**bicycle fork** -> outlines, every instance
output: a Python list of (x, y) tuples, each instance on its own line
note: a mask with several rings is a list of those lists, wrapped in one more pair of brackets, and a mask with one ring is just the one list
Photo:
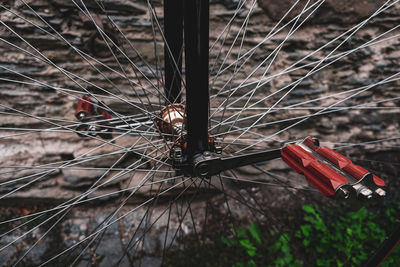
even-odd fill
[[(154, 123), (163, 137), (174, 143), (169, 152), (171, 163), (176, 171), (188, 176), (208, 178), (230, 169), (265, 161), (280, 158), (289, 166), (297, 172), (304, 175), (307, 181), (325, 196), (347, 199), (351, 198), (364, 199), (380, 198), (386, 196), (385, 181), (360, 166), (353, 164), (351, 160), (333, 150), (326, 147), (320, 147), (317, 139), (309, 137), (299, 142), (286, 144), (281, 148), (242, 155), (222, 157), (221, 150), (215, 139), (208, 134), (209, 101), (208, 68), (209, 38), (209, 0), (193, 0), (189, 1), (175, 0), (165, 0), (165, 34), (166, 38), (165, 53), (165, 72), (167, 104), (159, 113), (154, 115), (154, 120), (134, 123), (148, 125)], [(79, 101), (75, 116), (82, 121), (86, 132), (81, 136), (98, 135), (103, 138), (111, 138), (111, 133), (106, 129), (111, 120), (111, 116), (102, 107), (101, 103), (96, 103), (100, 108), (95, 108), (94, 103), (87, 95)], [(182, 49), (184, 43), (185, 51), (186, 99), (185, 106), (180, 105)], [(93, 117), (104, 119), (99, 125), (89, 123)]]

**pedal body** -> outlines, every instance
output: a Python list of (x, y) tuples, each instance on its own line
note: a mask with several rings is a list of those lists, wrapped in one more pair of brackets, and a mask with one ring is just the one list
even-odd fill
[(319, 146), (318, 140), (308, 137), (299, 143), (289, 144), (282, 148), (281, 153), (283, 161), (300, 174), (303, 174), (310, 184), (326, 196), (333, 196), (343, 198), (355, 197), (359, 199), (365, 199), (378, 198), (386, 196), (385, 183), (382, 179), (360, 166), (352, 163), (350, 159), (329, 148)]
[(108, 121), (112, 118), (110, 114), (102, 107), (102, 104), (94, 101), (88, 96), (84, 95), (78, 100), (77, 107), (74, 114), (77, 119), (82, 122), (81, 124), (76, 127), (77, 134), (82, 137), (93, 136), (98, 136), (104, 139), (112, 139), (111, 129), (107, 126), (109, 126)]

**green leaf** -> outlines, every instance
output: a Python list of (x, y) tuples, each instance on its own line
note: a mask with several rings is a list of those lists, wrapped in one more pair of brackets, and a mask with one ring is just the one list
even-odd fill
[(340, 267), (344, 266), (344, 263), (339, 260), (336, 260), (336, 263), (338, 267)]
[(303, 205), (302, 207), (303, 211), (308, 212), (306, 213), (316, 214), (316, 212), (314, 208), (310, 205)]
[(308, 237), (310, 234), (312, 230), (312, 229), (311, 225), (307, 225), (309, 224), (305, 225), (301, 225), (300, 228), (302, 233), (304, 237)]
[(256, 223), (252, 222), (249, 227), (249, 231), (251, 235), (255, 240), (257, 243), (262, 244), (262, 235), (260, 230)]
[(290, 265), (293, 267), (300, 267), (301, 266), (300, 261), (301, 260), (296, 259), (298, 260), (296, 260)]
[(238, 242), (235, 239), (227, 238), (223, 236), (222, 235), (221, 240), (227, 247), (231, 247), (235, 245)]
[(239, 228), (235, 233), (238, 239), (246, 239), (248, 238), (247, 231), (245, 228)]
[(244, 240), (240, 240), (240, 244), (245, 248), (246, 248), (248, 254), (252, 257), (256, 255), (256, 252), (257, 248), (253, 245), (249, 239), (242, 239)]
[(290, 247), (286, 244), (284, 244), (281, 249), (281, 251), (285, 254), (289, 254), (290, 252)]
[(348, 235), (352, 235), (352, 229), (351, 228), (347, 228), (346, 231)]
[(327, 259), (317, 259), (317, 266), (330, 266), (331, 260)]
[(247, 264), (247, 267), (257, 267), (256, 262), (255, 264), (254, 260), (249, 260)]
[(297, 230), (295, 233), (295, 237), (297, 238), (301, 238), (302, 236), (301, 231)]

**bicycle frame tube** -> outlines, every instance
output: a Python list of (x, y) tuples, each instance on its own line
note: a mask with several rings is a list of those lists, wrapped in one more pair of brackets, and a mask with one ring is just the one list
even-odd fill
[(190, 160), (194, 155), (208, 150), (208, 126), (209, 104), (208, 71), (209, 35), (209, 0), (184, 0), (184, 29), (186, 86), (187, 145), (187, 155)]
[(165, 93), (170, 103), (181, 103), (181, 84), (182, 80), (181, 76), (182, 70), (182, 60), (183, 38), (183, 0), (164, 0), (164, 34), (167, 45), (164, 46), (165, 64), (164, 62), (165, 74)]
[(387, 236), (383, 243), (380, 246), (375, 253), (371, 257), (364, 265), (364, 267), (372, 267), (379, 266), (391, 253), (396, 247), (396, 246), (400, 244), (400, 221), (398, 221), (396, 227), (395, 231), (389, 236)]

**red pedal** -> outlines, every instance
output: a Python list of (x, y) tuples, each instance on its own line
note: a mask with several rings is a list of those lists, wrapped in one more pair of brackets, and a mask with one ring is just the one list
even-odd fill
[(353, 164), (351, 160), (331, 149), (326, 147), (320, 147), (317, 141), (308, 136), (304, 141), (294, 144), (288, 144), (281, 150), (282, 160), (299, 173), (304, 174), (308, 182), (326, 196), (332, 196), (339, 193), (346, 198), (351, 194), (355, 194), (358, 197), (364, 198), (381, 197), (386, 194), (384, 189), (385, 183), (382, 179), (377, 176), (372, 174), (368, 171), (360, 166)]
[(75, 113), (75, 117), (80, 120), (86, 119), (88, 116), (93, 115), (101, 115), (104, 119), (108, 120), (112, 118), (110, 114), (102, 107), (98, 106), (96, 107), (92, 104), (94, 103), (92, 99), (88, 96), (84, 95), (81, 99), (79, 99)]
[(112, 118), (110, 114), (105, 110), (103, 104), (100, 102), (94, 102), (90, 97), (86, 95), (79, 99), (75, 113), (77, 119), (84, 122), (76, 127), (77, 134), (82, 137), (99, 135), (102, 139), (111, 139), (112, 137), (111, 128), (106, 126), (110, 125), (108, 121)]
[(110, 114), (105, 110), (102, 110), (101, 115), (102, 115), (104, 119), (108, 120), (112, 118)]
[(92, 115), (93, 111), (93, 109), (92, 100), (87, 96), (83, 96), (81, 97), (83, 98), (79, 99), (75, 113), (75, 117), (79, 120), (82, 120), (88, 116)]
[(289, 144), (283, 148), (281, 152), (282, 158), (287, 164), (299, 173), (304, 174), (309, 183), (311, 184), (326, 196), (332, 196), (335, 192), (338, 187), (344, 184), (347, 184), (347, 179), (341, 175), (337, 173), (329, 167), (319, 162), (315, 156), (308, 152), (298, 145), (294, 144)]

